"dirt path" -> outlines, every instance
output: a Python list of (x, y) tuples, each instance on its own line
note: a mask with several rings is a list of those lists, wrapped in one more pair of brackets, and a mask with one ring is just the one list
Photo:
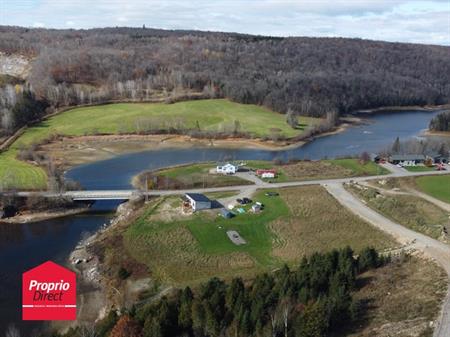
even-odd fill
[[(345, 207), (366, 221), (395, 237), (400, 242), (405, 244), (410, 243), (413, 248), (424, 253), (424, 255), (434, 260), (443, 267), (450, 277), (450, 246), (431, 238), (406, 228), (390, 220), (371, 209), (345, 189), (341, 183), (324, 184), (324, 186), (331, 195), (335, 198)], [(443, 304), (440, 318), (437, 321), (433, 337), (450, 337), (450, 293), (448, 292)]]

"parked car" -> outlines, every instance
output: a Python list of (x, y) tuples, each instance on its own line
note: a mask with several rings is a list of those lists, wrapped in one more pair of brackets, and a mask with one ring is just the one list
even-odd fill
[(265, 195), (268, 196), (279, 196), (279, 193), (275, 192), (266, 192)]
[(239, 198), (235, 200), (237, 201), (236, 202), (242, 205), (243, 204), (244, 204), (243, 200)]
[(244, 204), (248, 204), (252, 202), (252, 200), (248, 198), (244, 197), (242, 200)]

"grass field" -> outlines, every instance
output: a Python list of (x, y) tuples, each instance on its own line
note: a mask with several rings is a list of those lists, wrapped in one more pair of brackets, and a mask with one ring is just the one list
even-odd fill
[(350, 177), (363, 176), (380, 175), (389, 173), (386, 169), (372, 162), (362, 163), (357, 159), (353, 158), (348, 158), (346, 159), (341, 159), (314, 161), (300, 161), (286, 164), (276, 165), (274, 163), (267, 161), (248, 161), (247, 166), (253, 169), (270, 169), (272, 168), (277, 170), (277, 174), (276, 178), (266, 180), (270, 182), (279, 182), (296, 181), (322, 179), (328, 179)]
[(366, 201), (368, 205), (380, 213), (400, 224), (411, 229), (429, 236), (436, 239), (440, 239), (446, 242), (443, 232), (443, 227), (448, 225), (449, 214), (440, 208), (429, 202), (419, 197), (407, 195), (381, 195), (376, 193), (374, 189), (361, 190), (353, 187), (349, 187), (350, 190)]
[(329, 160), (330, 163), (340, 166), (351, 171), (356, 176), (365, 176), (380, 175), (387, 174), (390, 172), (381, 166), (371, 161), (364, 164), (360, 162), (360, 160), (352, 158), (347, 159), (341, 159)]
[(71, 136), (77, 136), (93, 134), (143, 133), (148, 127), (168, 129), (171, 127), (181, 125), (186, 128), (197, 128), (197, 122), (201, 130), (212, 131), (226, 131), (234, 128), (234, 121), (239, 121), (241, 130), (257, 137), (269, 136), (276, 129), (279, 134), (288, 137), (293, 137), (302, 133), (303, 129), (312, 124), (318, 123), (319, 119), (304, 117), (299, 118), (299, 129), (293, 129), (286, 123), (284, 115), (275, 113), (260, 106), (239, 104), (222, 99), (189, 101), (172, 104), (140, 103), (122, 103), (88, 107), (77, 108), (61, 113), (30, 128), (15, 142), (7, 152), (0, 154), (0, 181), (8, 181), (7, 186), (25, 189), (38, 189), (46, 187), (46, 175), (42, 169), (26, 163), (22, 163), (15, 158), (20, 148), (27, 147), (34, 143), (38, 143), (55, 134)]
[[(145, 187), (146, 180), (150, 189), (172, 189), (203, 188), (218, 187), (253, 184), (249, 181), (232, 175), (215, 174), (211, 174), (210, 170), (215, 168), (214, 163), (202, 163), (198, 164), (195, 164), (179, 166), (156, 171), (154, 172), (145, 172), (139, 175), (133, 180), (133, 184), (138, 187), (141, 188)], [(167, 178), (157, 186), (153, 183), (154, 178), (159, 177), (163, 177)], [(147, 181), (144, 177), (147, 176)]]
[(440, 176), (428, 176), (420, 177), (416, 178), (416, 183), (420, 190), (432, 196), (445, 202), (450, 203), (450, 175), (444, 175)]
[[(343, 208), (321, 187), (316, 186), (280, 190), (280, 197), (267, 197), (262, 190), (252, 200), (263, 202), (265, 209), (259, 214), (245, 213), (228, 220), (218, 216), (216, 211), (199, 212), (191, 216), (182, 216), (174, 208), (180, 201), (170, 198), (156, 205), (149, 206), (144, 214), (128, 228), (124, 236), (124, 245), (131, 256), (141, 263), (147, 265), (155, 277), (169, 283), (182, 284), (201, 281), (213, 276), (217, 276), (226, 278), (237, 275), (250, 276), (257, 272), (271, 270), (285, 263), (295, 264), (306, 254), (350, 245), (357, 250), (369, 245), (382, 249), (393, 246), (393, 239), (367, 224)], [(235, 246), (226, 235), (226, 230), (236, 230), (247, 241), (247, 245)]]

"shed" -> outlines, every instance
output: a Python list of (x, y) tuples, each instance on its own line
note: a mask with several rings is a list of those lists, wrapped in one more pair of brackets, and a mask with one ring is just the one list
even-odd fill
[(259, 204), (256, 204), (252, 205), (252, 211), (255, 213), (257, 213), (261, 211), (261, 205)]
[(198, 193), (186, 193), (185, 196), (191, 207), (193, 211), (195, 211), (205, 209), (210, 209), (211, 207), (211, 201), (209, 198), (202, 194)]
[(233, 213), (229, 211), (224, 208), (223, 207), (220, 211), (220, 215), (225, 218), (229, 219), (233, 217), (234, 215)]

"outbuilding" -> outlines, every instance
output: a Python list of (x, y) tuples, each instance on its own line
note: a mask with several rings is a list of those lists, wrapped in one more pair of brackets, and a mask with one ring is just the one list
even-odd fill
[(262, 178), (274, 178), (276, 175), (276, 170), (270, 169), (259, 169), (256, 171), (256, 175), (261, 177)]
[(211, 209), (211, 201), (209, 198), (202, 194), (198, 193), (186, 193), (186, 195), (185, 196), (193, 211), (195, 211), (205, 209)]
[(225, 218), (228, 219), (232, 218), (234, 215), (233, 213), (224, 208), (223, 207), (220, 211), (220, 215)]

